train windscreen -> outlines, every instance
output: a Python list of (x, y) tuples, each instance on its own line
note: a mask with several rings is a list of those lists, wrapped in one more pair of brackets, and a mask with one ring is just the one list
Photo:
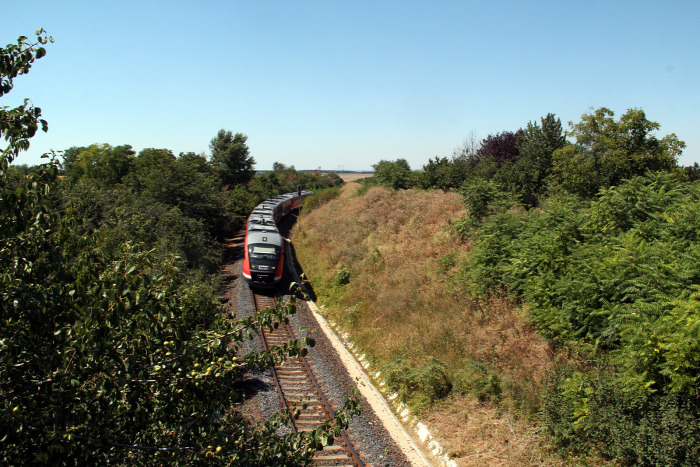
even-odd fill
[(254, 254), (268, 254), (275, 255), (276, 253), (276, 248), (274, 247), (266, 247), (255, 245), (253, 245), (252, 252)]

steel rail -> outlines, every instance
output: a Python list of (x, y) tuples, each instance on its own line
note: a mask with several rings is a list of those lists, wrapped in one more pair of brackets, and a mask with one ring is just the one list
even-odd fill
[[(285, 409), (289, 411), (289, 407), (285, 398), (283, 392), (277, 372), (274, 366), (271, 366), (273, 377), (281, 402)], [(269, 350), (269, 346), (267, 344), (267, 340), (264, 336), (264, 330), (261, 326), (260, 332), (262, 344), (265, 351)], [(256, 311), (259, 311), (259, 303), (255, 293), (253, 293), (253, 298)], [(291, 420), (291, 427), (294, 433), (299, 433), (292, 417)]]
[[(317, 393), (325, 405), (325, 407), (331, 418), (335, 416), (334, 412), (329, 402), (325, 396), (305, 357), (299, 357), (304, 364), (308, 374), (310, 377), (313, 383)], [(347, 435), (344, 429), (340, 431), (348, 448), (351, 452), (353, 459), (354, 457), (357, 466), (365, 466), (359, 455), (354, 448)], [(293, 339), (296, 339), (295, 333), (289, 324), (286, 325)]]
[[(330, 403), (323, 392), (318, 381), (305, 357), (298, 357), (306, 371), (306, 375), (311, 382), (316, 394), (323, 404), (322, 407), (331, 419), (335, 416), (334, 412)], [(346, 433), (345, 430), (341, 430), (342, 438), (352, 460), (354, 466), (361, 467), (365, 465)], [(271, 367), (274, 381), (277, 388), (280, 399), (285, 409), (289, 409), (284, 390), (281, 384), (279, 375), (274, 367)], [(262, 344), (265, 350), (269, 349), (266, 336), (263, 328), (261, 328), (260, 333)], [(259, 311), (259, 307), (262, 306), (255, 291), (251, 290), (256, 311)], [(286, 324), (287, 331), (292, 339), (296, 339), (296, 336), (290, 324)], [(298, 431), (293, 418), (290, 423), (294, 433), (298, 433)], [(270, 299), (276, 302), (277, 297)]]

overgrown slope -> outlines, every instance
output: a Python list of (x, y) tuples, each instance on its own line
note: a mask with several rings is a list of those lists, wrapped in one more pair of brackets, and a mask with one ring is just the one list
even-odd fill
[(525, 436), (509, 425), (513, 439), (503, 439), (508, 449), (473, 435), (475, 425), (489, 433), (500, 416), (483, 417), (487, 408), (498, 409), (507, 421), (518, 420), (523, 431), (529, 421), (566, 460), (590, 463), (612, 462), (627, 465), (695, 465), (700, 453), (700, 401), (698, 397), (700, 338), (700, 187), (679, 171), (647, 174), (599, 191), (593, 201), (560, 191), (543, 200), (540, 207), (527, 210), (494, 188), (481, 205), (467, 195), (463, 214), (460, 195), (432, 191), (372, 189), (359, 196), (348, 186), (343, 197), (307, 215), (295, 239), (302, 263), (329, 315), (344, 326), (370, 357), (402, 400), (437, 423), (446, 416), (455, 458), (487, 452), (495, 459), (516, 463), (539, 462), (540, 458), (523, 457), (522, 443), (544, 445), (538, 438)]
[(538, 409), (541, 378), (548, 363), (548, 346), (528, 325), (519, 308), (503, 298), (470, 299), (453, 285), (469, 249), (449, 226), (463, 213), (462, 197), (456, 193), (410, 190), (398, 191), (375, 187), (360, 195), (357, 184), (347, 184), (339, 198), (303, 215), (293, 234), (298, 258), (327, 314), (349, 332), (403, 400), (432, 421), (431, 425), (440, 432), (453, 457), (466, 459), (477, 450), (481, 455), (470, 460), (506, 459), (518, 464), (543, 461), (536, 447), (540, 441), (531, 432), (528, 422)]

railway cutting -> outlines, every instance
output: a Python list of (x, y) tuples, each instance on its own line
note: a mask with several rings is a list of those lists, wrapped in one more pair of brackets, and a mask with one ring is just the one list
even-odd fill
[[(248, 398), (240, 410), (251, 418), (261, 420), (269, 417), (283, 409), (295, 405), (302, 411), (289, 430), (300, 432), (313, 430), (333, 416), (333, 409), (344, 405), (346, 395), (358, 390), (358, 383), (348, 372), (341, 358), (318, 323), (304, 300), (299, 300), (296, 315), (289, 316), (290, 325), (260, 336), (245, 343), (244, 352), (260, 352), (266, 346), (278, 345), (294, 338), (302, 327), (306, 329), (305, 336), (315, 340), (316, 344), (303, 359), (290, 358), (283, 364), (259, 373), (247, 375), (245, 388)], [(257, 309), (274, 306), (275, 301), (288, 299), (292, 274), (285, 268), (280, 268), (285, 248), (262, 250), (271, 245), (272, 236), (263, 235), (268, 238), (251, 241), (249, 226), (254, 226), (255, 235), (275, 227), (284, 245), (290, 246), (287, 236), (297, 217), (289, 214), (298, 206), (294, 194), (287, 194), (261, 203), (249, 219), (245, 230), (229, 243), (224, 270), (226, 291), (224, 297), (231, 314), (239, 318), (251, 317)], [(316, 455), (312, 463), (317, 465), (358, 466), (362, 465), (391, 466), (426, 465), (410, 461), (395, 439), (367, 401), (360, 398), (361, 413), (353, 417), (346, 432)], [(297, 192), (302, 199), (308, 192)], [(274, 226), (267, 223), (271, 218), (274, 222)], [(266, 270), (257, 266), (270, 266)]]

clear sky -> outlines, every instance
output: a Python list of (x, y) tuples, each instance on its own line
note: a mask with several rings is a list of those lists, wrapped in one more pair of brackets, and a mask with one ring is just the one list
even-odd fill
[(209, 142), (221, 128), (246, 134), (257, 169), (270, 169), (276, 161), (299, 169), (364, 170), (381, 160), (404, 158), (417, 170), (434, 156), (448, 157), (473, 133), (479, 140), (502, 131), (514, 131), (552, 112), (567, 126), (592, 108), (609, 107), (618, 117), (630, 108), (640, 108), (661, 126), (658, 136), (674, 133), (688, 145), (679, 161), (684, 166), (700, 161), (700, 1), (666, 1), (360, 1), (222, 1), (12, 1), (0, 1), (0, 44), (4, 45), (43, 26), (55, 40), (27, 76), (17, 77), (14, 90), (0, 100), (0, 105), (13, 106), (30, 97), (49, 123), (49, 133), (39, 133), (16, 163), (36, 164), (43, 152), (99, 143), (131, 144), (136, 151), (149, 147), (209, 154)]

